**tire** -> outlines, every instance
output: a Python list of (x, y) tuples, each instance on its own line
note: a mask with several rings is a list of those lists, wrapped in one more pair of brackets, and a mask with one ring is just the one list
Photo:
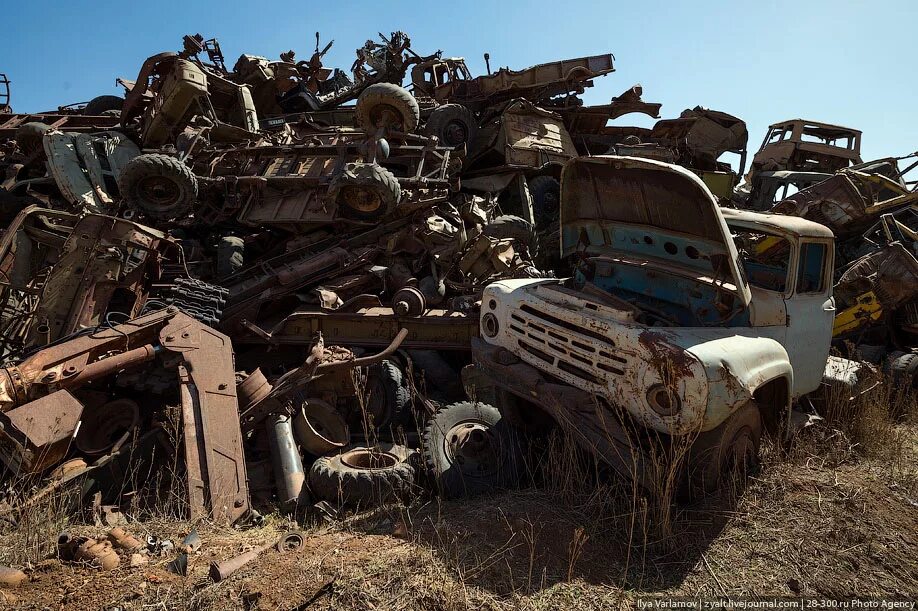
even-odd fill
[(118, 180), (118, 186), (127, 206), (142, 212), (152, 219), (161, 220), (169, 220), (190, 214), (198, 194), (197, 180), (190, 168), (177, 159), (164, 154), (144, 154), (136, 157), (126, 165)]
[(420, 118), (420, 111), (416, 99), (405, 89), (397, 85), (389, 83), (379, 83), (368, 86), (359, 96), (355, 107), (356, 122), (358, 126), (368, 131), (375, 131), (382, 128), (388, 128), (407, 133), (412, 133), (417, 129)]
[(535, 257), (538, 252), (538, 238), (531, 223), (520, 217), (512, 215), (503, 215), (495, 218), (483, 228), (483, 234), (493, 238), (503, 239), (508, 238), (514, 240), (527, 247), (530, 257)]
[(427, 120), (424, 131), (428, 135), (437, 137), (442, 145), (454, 148), (466, 144), (466, 150), (470, 150), (477, 134), (478, 124), (472, 112), (466, 107), (460, 104), (447, 104), (438, 107), (432, 111)]
[(403, 372), (393, 361), (385, 360), (369, 368), (366, 387), (367, 395), (366, 411), (368, 416), (372, 417), (372, 426), (376, 429), (385, 429), (394, 425), (402, 424), (410, 414), (411, 408), (411, 396), (404, 380)]
[(688, 452), (685, 461), (683, 476), (678, 494), (681, 499), (690, 502), (704, 497), (717, 491), (735, 475), (739, 476), (740, 481), (733, 482), (740, 486), (744, 485), (746, 475), (758, 465), (762, 425), (761, 414), (754, 401), (750, 401), (739, 408), (717, 427), (698, 435)]
[(19, 148), (24, 154), (29, 155), (39, 152), (42, 159), (45, 157), (43, 145), (43, 138), (45, 133), (52, 128), (48, 125), (41, 122), (27, 122), (17, 128), (15, 134), (15, 139)]
[(329, 198), (338, 205), (343, 217), (359, 220), (377, 220), (385, 216), (399, 203), (401, 196), (401, 189), (395, 176), (386, 169), (376, 164), (358, 163), (349, 163), (341, 173), (333, 179), (329, 188)]
[(83, 109), (83, 115), (100, 116), (104, 115), (109, 111), (117, 111), (119, 117), (124, 99), (118, 96), (110, 95), (103, 95), (93, 98)]
[(412, 491), (416, 472), (410, 463), (414, 452), (403, 446), (385, 443), (369, 447), (357, 444), (345, 447), (338, 454), (321, 457), (314, 462), (309, 475), (310, 486), (314, 495), (327, 501), (344, 504), (367, 506), (379, 504), (402, 498)]
[(523, 460), (517, 433), (496, 407), (483, 403), (459, 402), (440, 409), (430, 419), (424, 431), (422, 445), (426, 468), (443, 497), (452, 498), (476, 495), (514, 486), (518, 483)]
[(893, 354), (889, 362), (889, 374), (895, 384), (911, 388), (918, 386), (918, 377), (915, 376), (918, 371), (918, 354), (909, 352), (905, 353)]
[(226, 236), (221, 238), (217, 248), (216, 263), (216, 271), (218, 279), (223, 279), (233, 274), (239, 270), (244, 266), (244, 239), (233, 236)]
[(541, 175), (528, 180), (528, 186), (533, 205), (534, 216), (542, 223), (557, 218), (560, 208), (560, 184), (558, 180), (551, 176)]

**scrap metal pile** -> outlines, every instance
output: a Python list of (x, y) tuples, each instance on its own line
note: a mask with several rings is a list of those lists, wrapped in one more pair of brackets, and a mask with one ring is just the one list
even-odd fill
[[(405, 33), (396, 32), (361, 46), (349, 71), (323, 66), (329, 43), (301, 62), (291, 50), (274, 60), (244, 53), (229, 69), (216, 40), (186, 35), (182, 51), (159, 53), (144, 61), (135, 80), (118, 79), (126, 93), (28, 116), (10, 108), (9, 81), (0, 75), (0, 207), (5, 228), (0, 242), (0, 454), (11, 495), (29, 477), (35, 496), (92, 473), (93, 488), (107, 504), (137, 503), (174, 485), (155, 477), (173, 459), (191, 514), (237, 521), (261, 503), (307, 506), (316, 501), (365, 505), (409, 493), (426, 469), (446, 495), (461, 495), (475, 486), (447, 471), (453, 463), (478, 472), (484, 487), (508, 483), (514, 467), (482, 451), (482, 436), (498, 434), (462, 417), (476, 407), (470, 344), (478, 334), (482, 289), (494, 280), (568, 273), (559, 253), (560, 167), (574, 157), (603, 154), (644, 157), (688, 167), (724, 204), (801, 216), (828, 225), (838, 236), (839, 339), (869, 333), (869, 344), (902, 351), (918, 328), (915, 193), (891, 159), (860, 165), (858, 132), (816, 124), (827, 140), (853, 139), (844, 152), (789, 145), (810, 123), (779, 124), (754, 159), (746, 184), (733, 193), (746, 164), (746, 123), (730, 114), (697, 107), (647, 128), (609, 126), (609, 121), (635, 111), (659, 119), (660, 104), (643, 102), (639, 84), (602, 106), (584, 106), (580, 96), (595, 78), (614, 72), (612, 55), (577, 58), (473, 77), (462, 58), (415, 54)], [(785, 185), (810, 185), (787, 199), (774, 196)], [(720, 159), (726, 152), (739, 155), (739, 171)]]

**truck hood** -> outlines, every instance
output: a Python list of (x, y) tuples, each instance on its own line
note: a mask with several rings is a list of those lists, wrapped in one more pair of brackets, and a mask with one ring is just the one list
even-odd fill
[(581, 252), (588, 254), (615, 256), (628, 260), (643, 260), (693, 277), (704, 276), (735, 293), (745, 307), (752, 296), (738, 265), (738, 255), (731, 236), (715, 198), (697, 176), (677, 166), (648, 159), (616, 156), (574, 158), (565, 165), (561, 181), (561, 243), (562, 257)]

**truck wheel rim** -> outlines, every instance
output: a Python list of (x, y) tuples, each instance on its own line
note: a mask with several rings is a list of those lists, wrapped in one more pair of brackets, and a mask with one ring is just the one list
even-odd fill
[(343, 200), (347, 207), (361, 212), (368, 213), (374, 212), (380, 208), (382, 203), (378, 193), (375, 190), (358, 186), (352, 186), (344, 189), (342, 194)]
[(181, 189), (172, 181), (163, 177), (149, 177), (142, 180), (138, 183), (138, 192), (143, 201), (150, 207), (154, 209), (159, 209), (166, 208), (176, 203), (181, 198)]
[(461, 121), (451, 121), (446, 127), (443, 132), (445, 143), (450, 146), (457, 146), (467, 142), (468, 137), (466, 127)]
[(370, 470), (390, 469), (396, 466), (398, 461), (395, 457), (383, 451), (366, 448), (352, 450), (341, 455), (340, 459), (343, 464), (353, 469)]
[(500, 466), (499, 455), (499, 443), (489, 424), (482, 421), (474, 420), (466, 420), (455, 425), (448, 431), (444, 439), (445, 453), (451, 463), (459, 466), (462, 472), (467, 475), (482, 477), (492, 475), (497, 472)]
[(401, 113), (394, 107), (387, 104), (382, 104), (374, 108), (371, 114), (371, 122), (373, 127), (380, 128), (388, 128), (401, 127), (403, 122)]

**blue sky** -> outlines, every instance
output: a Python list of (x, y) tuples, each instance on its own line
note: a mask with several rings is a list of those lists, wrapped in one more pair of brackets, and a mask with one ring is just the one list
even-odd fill
[[(0, 37), (0, 68), (12, 81), (14, 111), (33, 112), (88, 99), (103, 93), (116, 94), (115, 77), (135, 78), (143, 59), (160, 51), (180, 49), (182, 34), (199, 32), (219, 39), (230, 67), (243, 52), (276, 58), (284, 50), (296, 49), (299, 59), (309, 59), (316, 29), (335, 44), (326, 58), (326, 65), (350, 68), (356, 48), (379, 31), (406, 30), (416, 51), (424, 55), (440, 48), (446, 55), (465, 56), (474, 74), (484, 73), (483, 52), (490, 52), (492, 68), (505, 65), (516, 69), (552, 60), (606, 52), (615, 54), (617, 72), (598, 80), (585, 97), (586, 103), (604, 103), (636, 82), (644, 86), (644, 100), (663, 103), (662, 116), (675, 117), (684, 109), (700, 105), (738, 115), (749, 124), (751, 151), (758, 147), (770, 122), (799, 117), (863, 129), (864, 158), (906, 154), (918, 149), (918, 81), (915, 77), (914, 25), (918, 20), (918, 1), (902, 0), (865, 2), (815, 0), (746, 2), (583, 1), (421, 2), (314, 1), (290, 2), (225, 0), (204, 2), (140, 1), (43, 2), (39, 11), (31, 2), (10, 1), (4, 9), (4, 36)], [(615, 123), (647, 125), (653, 121), (632, 114)]]

